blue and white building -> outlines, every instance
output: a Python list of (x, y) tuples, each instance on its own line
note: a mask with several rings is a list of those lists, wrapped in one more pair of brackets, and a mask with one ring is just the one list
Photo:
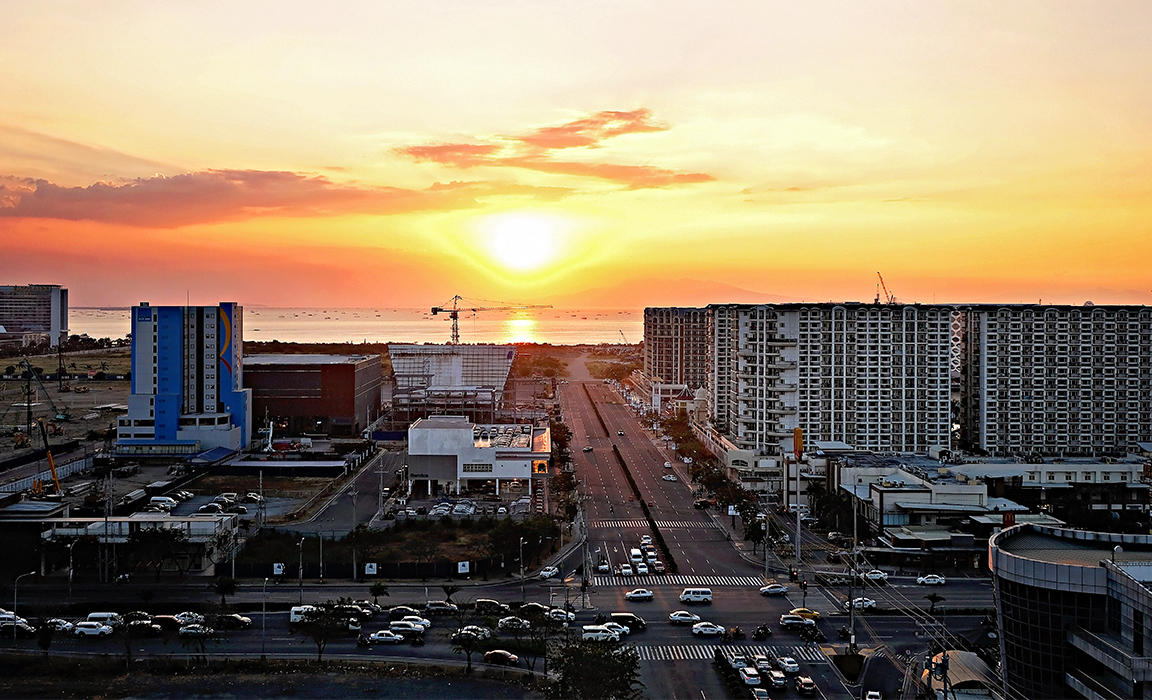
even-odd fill
[(225, 302), (215, 306), (151, 306), (144, 302), (132, 309), (132, 380), (127, 415), (119, 420), (116, 454), (122, 456), (188, 456), (216, 447), (239, 450), (248, 446), (251, 433), (251, 390), (243, 388), (242, 307), (234, 302)]

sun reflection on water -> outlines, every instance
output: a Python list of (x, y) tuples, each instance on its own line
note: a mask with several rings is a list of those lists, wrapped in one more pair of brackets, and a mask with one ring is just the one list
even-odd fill
[(502, 342), (507, 343), (535, 343), (539, 342), (538, 335), (537, 320), (529, 318), (512, 318), (505, 321)]

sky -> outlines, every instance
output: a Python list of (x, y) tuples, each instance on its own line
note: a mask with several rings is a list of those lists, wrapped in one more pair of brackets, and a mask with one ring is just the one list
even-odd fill
[(237, 302), (248, 305), (421, 307), (442, 304), (454, 295), (513, 304), (644, 306), (790, 299), (869, 301), (877, 294), (878, 271), (898, 300), (925, 302), (1152, 303), (1152, 5), (1145, 1), (773, 2), (411, 0), (326, 3), (6, 0), (0, 41), (0, 284), (55, 283), (69, 287), (71, 306)]

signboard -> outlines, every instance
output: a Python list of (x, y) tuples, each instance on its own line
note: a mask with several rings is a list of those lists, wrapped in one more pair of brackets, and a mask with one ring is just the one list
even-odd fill
[(463, 561), (458, 563), (458, 574), (466, 574), (470, 573), (470, 561)]
[(365, 563), (365, 575), (373, 576), (377, 574), (377, 563)]
[(737, 515), (737, 510), (735, 505), (729, 505), (728, 508), (728, 514), (729, 516), (733, 516)]
[(273, 563), (273, 575), (280, 576), (284, 575), (284, 563)]
[(803, 432), (801, 428), (798, 427), (793, 430), (794, 452), (795, 456), (798, 462), (801, 458), (803, 453)]

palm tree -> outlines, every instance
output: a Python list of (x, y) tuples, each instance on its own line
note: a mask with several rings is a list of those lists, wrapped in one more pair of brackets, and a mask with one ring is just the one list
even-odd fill
[(931, 604), (930, 607), (929, 614), (934, 614), (936, 604), (942, 602), (947, 599), (935, 592), (932, 592), (924, 596), (925, 599), (929, 600)]
[(380, 595), (389, 596), (388, 586), (379, 581), (375, 581), (370, 587), (369, 591), (373, 598), (374, 604), (378, 604), (378, 599)]
[(233, 578), (225, 576), (217, 578), (213, 585), (215, 592), (221, 596), (221, 604), (223, 607), (226, 603), (226, 596), (235, 594), (238, 587), (237, 581)]

